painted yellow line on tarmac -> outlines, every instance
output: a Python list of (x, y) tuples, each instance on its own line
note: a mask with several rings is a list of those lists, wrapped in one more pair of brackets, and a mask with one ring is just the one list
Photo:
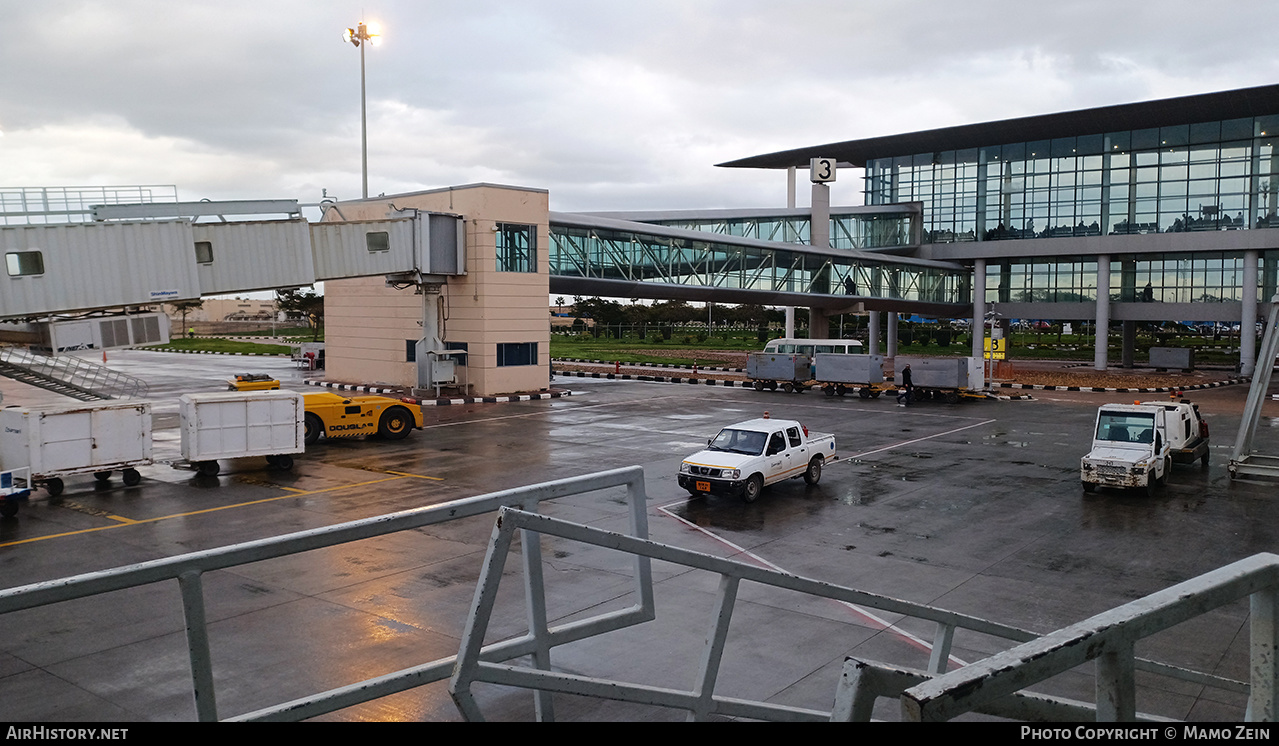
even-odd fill
[(103, 516), (119, 523), (9, 542), (0, 544), (0, 548), (124, 527), (204, 514), (302, 496), (319, 494), (359, 487), (411, 477), (417, 477), (425, 479), (442, 480), (442, 478), (387, 472), (394, 476), (346, 485), (314, 490), (298, 490), (293, 488), (279, 487), (279, 489), (290, 490), (290, 494), (257, 500), (147, 519), (134, 520), (108, 513)]
[(408, 473), (396, 471), (387, 471), (387, 473), (399, 476), (439, 481), (443, 481), (443, 478)]

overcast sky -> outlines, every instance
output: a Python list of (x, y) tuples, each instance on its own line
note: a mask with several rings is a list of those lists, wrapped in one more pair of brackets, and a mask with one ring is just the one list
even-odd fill
[[(1, 0), (0, 164), (0, 187), (177, 184), (182, 199), (289, 198), (316, 203), (323, 191), (339, 199), (360, 197), (359, 50), (341, 40), (341, 31), (362, 19), (381, 24), (385, 41), (368, 52), (370, 193), (391, 193), (484, 181), (547, 188), (554, 211), (785, 205), (785, 173), (714, 168), (716, 162), (807, 145), (1021, 116), (1275, 83), (1279, 64), (1267, 31), (1274, 23), (1274, 0), (1126, 2), (1122, 0), (1001, 1), (911, 0), (649, 0), (633, 2), (559, 0), (463, 1), (219, 0), (212, 2)], [(831, 195), (836, 204), (862, 204), (859, 181), (842, 177)]]

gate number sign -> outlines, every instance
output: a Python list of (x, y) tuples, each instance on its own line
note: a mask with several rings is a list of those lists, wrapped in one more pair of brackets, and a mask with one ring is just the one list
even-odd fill
[(819, 183), (834, 182), (836, 179), (836, 160), (833, 158), (814, 158), (810, 160), (810, 181), (814, 183)]

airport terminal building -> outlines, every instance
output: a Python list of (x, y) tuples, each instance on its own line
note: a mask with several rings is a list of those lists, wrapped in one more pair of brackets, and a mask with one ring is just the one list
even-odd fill
[[(721, 166), (807, 170), (811, 158), (834, 158), (842, 165), (865, 169), (866, 206), (920, 203), (921, 227), (915, 257), (962, 263), (973, 268), (973, 318), (981, 318), (993, 308), (1001, 318), (1088, 320), (1103, 328), (1122, 321), (1125, 363), (1130, 363), (1136, 322), (1173, 320), (1218, 321), (1255, 329), (1259, 303), (1274, 297), (1279, 269), (1279, 230), (1279, 194), (1279, 86), (1261, 87), (818, 145), (740, 159)], [(1255, 354), (1253, 335), (1241, 334), (1241, 369), (1250, 374)], [(1098, 343), (1097, 368), (1108, 365), (1104, 343)]]
[[(792, 199), (787, 207), (596, 213), (550, 212), (545, 190), (478, 184), (338, 204), (344, 217), (377, 220), (410, 206), (461, 214), (467, 222), (466, 272), (442, 289), (445, 314), (455, 314), (440, 340), (468, 354), (460, 360), (473, 393), (487, 394), (544, 387), (549, 375), (549, 332), (540, 298), (554, 294), (766, 304), (810, 308), (810, 328), (821, 329), (834, 313), (870, 311), (873, 345), (894, 356), (898, 313), (947, 317), (1081, 321), (1100, 329), (1122, 328), (1122, 360), (1110, 360), (1106, 335), (1097, 335), (1094, 367), (1133, 363), (1138, 323), (1166, 321), (1221, 322), (1255, 330), (1261, 305), (1275, 295), (1279, 269), (1279, 219), (1279, 85), (815, 145), (727, 162), (722, 167), (779, 169), (789, 172)], [(329, 282), (330, 372), (350, 379), (410, 383), (420, 297), (373, 281)], [(794, 207), (795, 175), (807, 172), (813, 159), (833, 160), (842, 168), (864, 169), (865, 205), (830, 206), (828, 186), (815, 183), (812, 207)], [(1255, 364), (1256, 336), (1240, 333), (1241, 373), (1250, 374)], [(981, 336), (974, 335), (973, 355), (981, 355)], [(403, 321), (392, 331), (386, 319)]]

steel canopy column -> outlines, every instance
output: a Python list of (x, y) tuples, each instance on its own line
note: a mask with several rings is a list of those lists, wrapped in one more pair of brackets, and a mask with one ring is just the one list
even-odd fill
[(1108, 255), (1103, 254), (1097, 256), (1096, 311), (1095, 344), (1095, 352), (1094, 369), (1101, 371), (1106, 370), (1108, 361), (1107, 341), (1110, 318), (1109, 298), (1110, 280), (1110, 259)]
[(983, 339), (985, 334), (984, 330), (986, 285), (986, 259), (976, 259), (974, 263), (972, 289), (973, 312), (970, 330), (972, 334), (971, 356), (981, 358), (984, 353)]
[(826, 339), (830, 337), (829, 329), (830, 323), (830, 317), (823, 308), (810, 307), (809, 312), (809, 339)]
[(868, 344), (867, 352), (870, 354), (879, 354), (879, 340), (880, 312), (876, 311), (868, 311)]
[[(796, 208), (796, 181), (797, 167), (793, 166), (787, 168), (787, 208)], [(794, 338), (794, 316), (795, 306), (785, 306), (785, 323), (784, 338)], [(798, 243), (798, 235), (791, 235), (788, 230), (787, 241)]]
[(1124, 368), (1133, 368), (1134, 366), (1136, 335), (1136, 321), (1126, 320), (1122, 322), (1122, 349), (1121, 366)]
[(898, 339), (898, 313), (894, 312), (889, 312), (887, 319), (887, 331), (886, 335), (887, 341), (886, 357), (890, 359), (895, 358), (897, 353)]
[(1259, 252), (1255, 250), (1244, 251), (1241, 296), (1242, 303), (1240, 325), (1240, 375), (1250, 376), (1255, 372), (1256, 354), (1256, 339), (1258, 270)]

